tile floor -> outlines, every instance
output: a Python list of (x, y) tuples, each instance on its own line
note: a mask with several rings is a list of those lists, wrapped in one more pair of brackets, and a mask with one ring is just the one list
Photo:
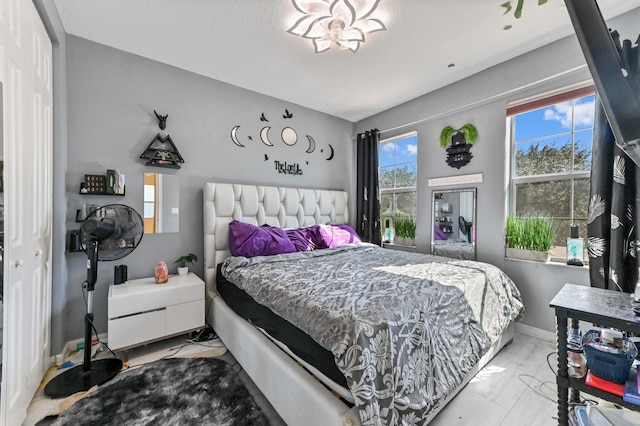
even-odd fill
[(435, 417), (429, 426), (499, 426), (524, 425), (547, 426), (557, 425), (557, 399), (555, 375), (547, 364), (547, 357), (550, 353), (549, 361), (552, 367), (556, 369), (555, 343), (542, 340), (515, 332), (514, 341), (507, 346), (482, 370), (478, 373), (456, 397)]
[[(515, 333), (514, 341), (500, 352), (450, 403), (429, 425), (434, 426), (499, 426), (522, 425), (551, 426), (557, 424), (555, 376), (547, 364), (547, 356), (555, 351), (555, 343), (545, 341), (519, 333)], [(126, 355), (131, 367), (176, 354), (185, 355), (208, 351), (222, 346), (219, 340), (187, 345), (183, 347), (187, 335), (130, 350)], [(30, 406), (28, 418), (23, 425), (30, 426), (34, 425), (42, 418), (55, 402), (47, 398), (39, 390)], [(252, 383), (246, 384), (274, 425), (285, 425)], [(555, 370), (556, 356), (552, 355), (549, 361)], [(249, 380), (242, 370), (240, 374)], [(233, 358), (228, 352), (225, 357)]]

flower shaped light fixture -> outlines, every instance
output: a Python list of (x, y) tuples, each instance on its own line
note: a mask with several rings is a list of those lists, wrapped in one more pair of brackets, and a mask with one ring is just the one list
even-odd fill
[(329, 49), (334, 43), (342, 49), (348, 49), (355, 52), (360, 48), (360, 43), (365, 41), (365, 34), (377, 31), (386, 30), (384, 23), (378, 19), (370, 18), (371, 14), (376, 10), (380, 0), (292, 0), (294, 7), (304, 15), (286, 32), (313, 40), (315, 48), (315, 53), (320, 53)]

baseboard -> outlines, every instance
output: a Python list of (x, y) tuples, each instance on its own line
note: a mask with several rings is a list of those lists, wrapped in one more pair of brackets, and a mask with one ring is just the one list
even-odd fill
[(515, 322), (515, 332), (523, 334), (546, 341), (552, 343), (556, 342), (556, 334), (552, 332), (534, 327), (519, 322)]
[[(61, 365), (69, 356), (72, 352), (76, 351), (78, 343), (84, 343), (84, 338), (80, 338), (75, 340), (67, 341), (63, 348), (62, 353), (55, 355), (52, 359), (53, 364), (57, 365)], [(107, 333), (103, 333), (98, 335), (99, 340), (102, 342), (107, 342)]]

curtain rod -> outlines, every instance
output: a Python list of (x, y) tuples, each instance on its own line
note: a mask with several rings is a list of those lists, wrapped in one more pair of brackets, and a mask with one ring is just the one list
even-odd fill
[(395, 131), (410, 126), (414, 126), (421, 123), (439, 118), (473, 107), (490, 102), (503, 97), (520, 91), (564, 76), (580, 70), (588, 66), (584, 64), (539, 80), (496, 94), (484, 99), (480, 100), (436, 114), (408, 123), (391, 128), (379, 131), (380, 134)]

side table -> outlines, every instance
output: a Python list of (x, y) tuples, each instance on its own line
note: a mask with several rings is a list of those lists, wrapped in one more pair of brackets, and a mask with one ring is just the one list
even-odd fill
[(170, 276), (168, 283), (156, 284), (154, 277), (128, 281), (122, 284), (110, 286), (108, 297), (108, 343), (112, 350), (125, 349), (187, 332), (193, 330), (204, 327), (205, 323), (205, 297), (204, 282), (192, 272), (184, 276)]
[(640, 333), (640, 323), (638, 323), (632, 309), (632, 299), (630, 294), (621, 292), (571, 284), (566, 284), (550, 302), (550, 306), (555, 309), (557, 325), (557, 342), (558, 364), (557, 381), (558, 403), (558, 425), (565, 426), (569, 424), (568, 416), (569, 404), (568, 397), (569, 389), (572, 389), (572, 402), (577, 402), (580, 391), (590, 394), (636, 411), (640, 411), (640, 406), (624, 401), (621, 397), (590, 386), (586, 384), (584, 378), (580, 379), (569, 377), (568, 372), (567, 345), (568, 318), (576, 327), (579, 320), (587, 321), (602, 327), (611, 327), (627, 332)]

